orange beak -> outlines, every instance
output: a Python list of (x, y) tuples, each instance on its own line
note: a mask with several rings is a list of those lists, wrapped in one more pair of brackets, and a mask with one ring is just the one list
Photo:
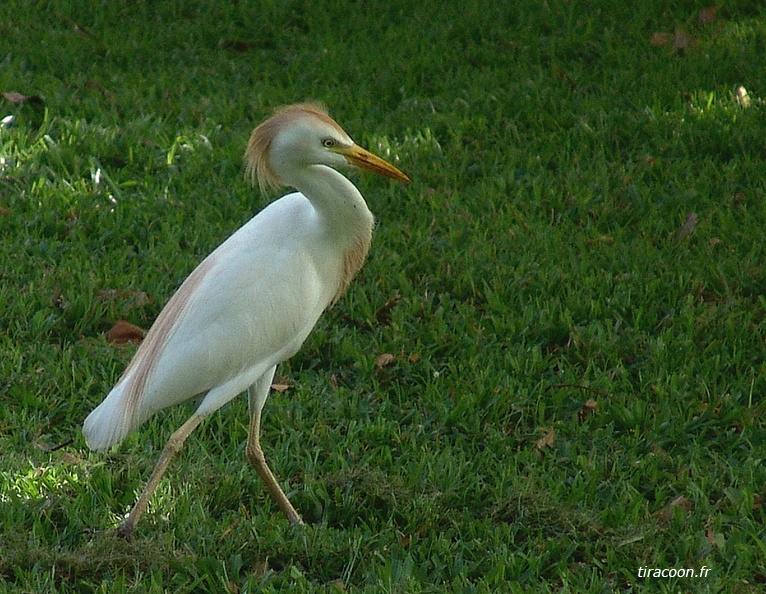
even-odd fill
[(404, 183), (409, 183), (410, 179), (407, 175), (383, 159), (356, 145), (347, 148), (337, 149), (337, 152), (345, 157), (350, 164), (360, 168), (365, 169), (386, 177), (391, 178)]

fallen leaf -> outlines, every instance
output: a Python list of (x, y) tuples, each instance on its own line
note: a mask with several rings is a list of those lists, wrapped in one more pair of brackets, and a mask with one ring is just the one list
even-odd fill
[(711, 6), (700, 11), (699, 20), (700, 25), (707, 25), (713, 23), (717, 18), (718, 13), (721, 7), (719, 6)]
[(375, 360), (375, 364), (377, 368), (381, 369), (390, 365), (394, 363), (395, 359), (396, 359), (394, 355), (389, 353), (384, 353), (377, 356)]
[(555, 68), (554, 74), (557, 78), (566, 82), (569, 86), (571, 91), (577, 91), (577, 84), (575, 80), (569, 73), (564, 70), (560, 68)]
[(290, 389), (292, 386), (287, 378), (279, 374), (275, 374), (272, 381), (271, 388), (277, 392), (282, 393)]
[(677, 238), (681, 238), (690, 235), (696, 226), (698, 221), (698, 217), (695, 212), (690, 212), (687, 216), (685, 223), (680, 227), (677, 233)]
[(685, 515), (687, 513), (692, 509), (692, 503), (685, 496), (681, 495), (675, 498), (663, 508), (656, 512), (656, 516), (661, 523), (669, 523), (672, 519), (674, 515), (674, 510), (679, 507)]
[(674, 36), (673, 49), (677, 50), (680, 53), (682, 53), (689, 48), (692, 43), (693, 39), (689, 34), (680, 29), (676, 29)]
[(268, 562), (268, 558), (256, 559), (252, 565), (251, 572), (255, 575), (259, 577), (263, 577), (268, 575), (271, 570)]
[(401, 296), (397, 295), (387, 301), (379, 308), (375, 314), (376, 319), (379, 325), (384, 326), (388, 326), (391, 321), (391, 310), (401, 301)]
[(114, 344), (122, 344), (129, 342), (138, 343), (142, 341), (145, 335), (145, 331), (139, 327), (123, 320), (117, 320), (114, 324), (105, 334), (107, 341)]
[(650, 44), (654, 47), (663, 47), (669, 44), (673, 38), (673, 34), (667, 33), (662, 32), (660, 33), (653, 33), (650, 39)]
[(4, 92), (2, 95), (5, 99), (12, 103), (17, 104), (28, 103), (37, 104), (44, 103), (41, 97), (37, 95), (33, 95), (29, 96), (16, 92)]
[(546, 428), (545, 433), (540, 439), (536, 440), (535, 445), (535, 450), (540, 451), (544, 448), (552, 446), (555, 440), (555, 430), (552, 428)]
[(710, 529), (706, 529), (706, 538), (711, 545), (716, 548), (719, 548), (719, 543), (715, 533)]
[[(77, 455), (70, 452), (63, 452), (60, 459), (62, 463), (69, 464), (81, 464), (85, 461), (83, 458)], [(71, 443), (74, 441), (72, 440), (69, 442)]]
[(593, 399), (589, 397), (583, 405), (581, 409), (578, 413), (578, 419), (581, 423), (589, 416), (594, 413), (598, 412), (598, 403)]

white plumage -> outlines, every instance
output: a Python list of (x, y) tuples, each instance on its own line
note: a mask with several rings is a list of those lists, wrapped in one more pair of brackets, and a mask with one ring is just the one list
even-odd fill
[(171, 437), (141, 497), (119, 532), (130, 534), (172, 455), (181, 449), (184, 440), (203, 419), (249, 388), (251, 417), (248, 456), (291, 521), (301, 521), (267, 468), (258, 440), (261, 413), (276, 366), (297, 352), (324, 310), (340, 296), (363, 262), (371, 241), (373, 217), (357, 188), (333, 168), (351, 164), (403, 181), (409, 179), (396, 168), (354, 144), (347, 134), (316, 104), (300, 104), (281, 109), (253, 131), (246, 156), (247, 170), (264, 187), (284, 184), (300, 190), (270, 204), (223, 243), (193, 271), (163, 309), (116, 386), (86, 420), (82, 429), (89, 447), (99, 451), (117, 443), (157, 411), (202, 395), (202, 400), (193, 416)]
[[(210, 254), (186, 280), (168, 304), (120, 381), (101, 404), (86, 419), (84, 431), (90, 449), (101, 450), (117, 443), (154, 413), (163, 408), (179, 404), (199, 394), (208, 393), (197, 409), (200, 414), (211, 413), (245, 390), (271, 367), (294, 355), (337, 290), (341, 273), (337, 258), (328, 258), (305, 248), (312, 243), (300, 239), (301, 229), (310, 227), (316, 215), (309, 201), (295, 192), (271, 204)], [(141, 393), (135, 397), (134, 385)], [(289, 310), (289, 317), (279, 314)]]

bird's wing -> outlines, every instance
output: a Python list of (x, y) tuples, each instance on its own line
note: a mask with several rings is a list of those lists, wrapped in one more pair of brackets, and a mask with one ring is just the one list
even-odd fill
[(296, 352), (337, 290), (341, 257), (320, 252), (315, 242), (322, 232), (314, 231), (319, 222), (311, 205), (301, 194), (291, 194), (271, 204), (212, 252), (186, 280), (161, 312), (122, 378), (100, 406), (88, 418), (84, 429), (89, 445), (105, 442), (116, 443), (156, 411), (207, 392), (212, 399), (203, 401), (199, 412), (212, 412), (243, 390), (267, 370)]

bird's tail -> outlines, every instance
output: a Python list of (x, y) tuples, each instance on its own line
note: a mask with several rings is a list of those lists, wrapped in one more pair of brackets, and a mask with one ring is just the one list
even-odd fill
[(93, 450), (103, 450), (122, 441), (126, 436), (140, 424), (141, 420), (137, 419), (134, 408), (131, 404), (129, 381), (120, 381), (111, 391), (99, 406), (92, 411), (85, 420), (83, 427), (83, 433), (88, 447)]

